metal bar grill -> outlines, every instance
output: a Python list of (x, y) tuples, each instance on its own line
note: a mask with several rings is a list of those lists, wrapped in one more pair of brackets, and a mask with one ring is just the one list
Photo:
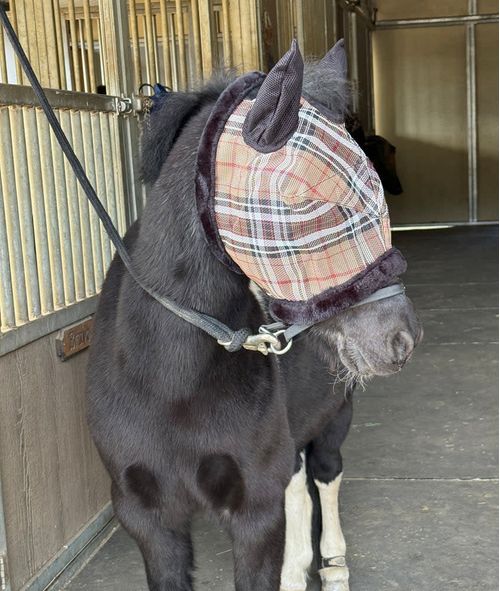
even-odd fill
[[(258, 67), (257, 8), (250, 0), (128, 0), (133, 69), (136, 89), (144, 82), (152, 84), (159, 81), (179, 89), (188, 88), (193, 80), (210, 77), (215, 65), (243, 68)], [(99, 27), (99, 7), (87, 0), (76, 3), (72, 0), (50, 0), (47, 4), (36, 0), (17, 0), (16, 27), (44, 86), (96, 93), (98, 86), (105, 85), (108, 74), (102, 52), (102, 31)], [(36, 27), (26, 26), (33, 20), (40, 24)]]
[(156, 72), (155, 47), (153, 33), (154, 27), (151, 4), (151, 0), (144, 0), (144, 7), (145, 12), (144, 17), (144, 29), (147, 64), (147, 73), (146, 80), (149, 84), (153, 84), (157, 81)]
[[(81, 227), (79, 211), (79, 204), (77, 198), (77, 182), (69, 163), (64, 157), (64, 174), (66, 182), (66, 193), (68, 197), (69, 232), (74, 272), (75, 290), (76, 300), (81, 300), (85, 298), (84, 261), (83, 246), (81, 236)], [(70, 142), (74, 145), (74, 141), (71, 120), (71, 112), (67, 110), (60, 111), (60, 119), (61, 125)]]
[[(100, 226), (99, 220), (93, 209), (88, 203), (86, 197), (82, 195), (81, 199), (85, 199), (89, 214), (89, 225), (90, 231), (89, 235), (91, 246), (91, 264), (93, 271), (94, 281), (92, 285), (93, 290), (99, 289), (104, 277), (102, 262), (102, 248)], [(82, 133), (83, 157), (82, 161), (91, 184), (96, 188), (96, 179), (94, 153), (95, 149), (91, 123), (91, 117), (89, 112), (80, 111), (80, 118)]]
[[(64, 301), (66, 305), (73, 304), (76, 300), (75, 268), (78, 268), (73, 258), (73, 239), (71, 235), (68, 199), (72, 200), (75, 194), (67, 192), (65, 165), (65, 159), (54, 135), (50, 133), (50, 151), (52, 155), (52, 160), (54, 180), (54, 186), (58, 227), (58, 232), (60, 244), (63, 290), (64, 288)], [(62, 122), (60, 113), (56, 113), (61, 124)]]
[[(31, 8), (24, 2), (17, 3), (16, 1), (15, 6), (16, 13), (15, 24), (17, 28), (17, 32), (21, 42), (36, 73), (39, 69), (38, 57), (36, 47), (36, 36), (34, 40), (34, 44), (30, 42), (30, 37), (28, 37), (27, 16), (25, 12)], [(24, 72), (17, 77), (17, 83), (27, 84), (27, 79)], [(11, 3), (11, 9), (14, 7), (14, 3)], [(21, 71), (20, 66), (18, 66), (20, 73)]]
[(0, 27), (0, 82), (8, 83), (8, 77), (7, 66), (5, 46), (3, 27)]
[(185, 43), (184, 24), (182, 2), (181, 0), (175, 0), (176, 28), (178, 47), (178, 52), (179, 60), (178, 64), (179, 78), (179, 86), (182, 90), (186, 88), (187, 76)]
[(84, 14), (84, 19), (85, 41), (87, 53), (88, 75), (87, 92), (96, 92), (96, 76), (94, 52), (94, 47), (93, 26), (90, 11), (90, 5), (89, 0), (84, 0), (83, 4)]
[[(104, 154), (94, 149), (92, 152), (94, 159), (94, 176), (95, 180), (94, 187), (102, 202), (105, 208), (108, 209), (108, 196), (106, 188), (105, 175), (105, 169)], [(100, 242), (101, 246), (100, 251), (101, 260), (100, 265), (104, 272), (109, 267), (111, 249), (110, 244), (104, 229), (97, 219), (97, 230), (100, 234)], [(95, 146), (102, 146), (103, 144), (99, 113), (92, 112), (90, 115), (93, 141)]]
[(202, 56), (202, 63), (203, 77), (208, 78), (211, 76), (213, 69), (214, 62), (212, 48), (212, 34), (211, 19), (210, 0), (198, 0), (200, 27), (201, 48)]
[[(8, 256), (2, 256), (2, 276), (9, 276), (10, 280), (4, 284), (5, 290), (2, 299), (2, 306), (0, 310), (1, 320), (1, 330), (7, 330), (28, 321), (27, 291), (24, 273), (23, 257), (23, 242), (20, 229), (20, 221), (19, 206), (15, 190), (15, 175), (14, 154), (12, 148), (14, 144), (11, 128), (10, 109), (5, 107), (0, 109), (0, 142), (1, 152), (3, 156), (0, 160), (0, 186), (2, 190), (2, 196), (4, 223), (0, 228), (3, 240), (8, 246)], [(3, 298), (8, 296), (12, 292), (13, 303), (12, 301), (13, 316), (11, 312), (11, 304)]]
[(45, 45), (47, 53), (47, 66), (48, 70), (47, 74), (48, 82), (47, 86), (51, 88), (58, 88), (62, 87), (62, 79), (60, 69), (60, 53), (58, 45), (54, 9), (54, 2), (49, 0), (48, 2), (44, 2), (44, 7), (43, 14), (45, 34)]
[(31, 213), (33, 224), (35, 247), (35, 261), (38, 278), (41, 314), (45, 315), (53, 311), (52, 278), (49, 261), (48, 240), (45, 212), (42, 195), (40, 189), (43, 185), (42, 174), (40, 162), (40, 149), (36, 123), (36, 116), (35, 109), (22, 109), (23, 113), (24, 129), (26, 140), (26, 151), (29, 189), (29, 196), (31, 200)]
[[(77, 182), (29, 88), (17, 62), (10, 64), (3, 34), (0, 38), (0, 190), (2, 201), (0, 209), (0, 333), (5, 333), (97, 294), (114, 251)], [(125, 158), (130, 168), (129, 156), (123, 152), (123, 136), (128, 122), (116, 115), (116, 98), (81, 92), (85, 90), (97, 91), (99, 84), (106, 83), (114, 94), (124, 91), (116, 77), (121, 57), (109, 58), (108, 21), (101, 19), (104, 8), (112, 5), (100, 0), (97, 4), (91, 0), (17, 0), (11, 3), (10, 17), (43, 85), (54, 88), (48, 95), (64, 130), (120, 232), (126, 229), (130, 204), (125, 203), (125, 193), (131, 189), (122, 167)], [(250, 67), (258, 44), (252, 39), (257, 27), (255, 4), (248, 0), (129, 0), (126, 38), (131, 40), (135, 89), (144, 81), (165, 83), (175, 89), (186, 89), (201, 76), (208, 79), (216, 65)]]
[(168, 87), (172, 87), (172, 67), (171, 62), (170, 39), (168, 23), (168, 18), (166, 2), (161, 0), (160, 5), (160, 23), (163, 55), (164, 75), (164, 82)]
[(27, 316), (29, 320), (33, 319), (41, 315), (40, 293), (36, 260), (36, 252), (30, 196), (30, 187), (25, 134), (25, 124), (22, 108), (9, 107), (10, 126), (12, 137), (12, 143), (10, 151), (13, 155), (15, 191), (11, 191), (7, 197), (17, 202), (18, 220), (12, 220), (19, 225), (16, 229), (21, 236), (22, 250), (22, 260), (15, 263), (20, 264), (24, 276), (27, 307)]
[[(11, 22), (15, 29), (19, 32), (16, 6), (13, 1), (10, 5), (10, 18)], [(21, 64), (16, 59), (16, 66), (15, 64), (16, 72), (16, 82), (20, 84), (23, 79), (23, 74)], [(26, 52), (26, 46), (25, 49)]]
[(130, 0), (128, 4), (136, 88), (145, 83), (161, 82), (176, 90), (188, 88), (201, 78), (208, 79), (216, 67), (222, 66), (243, 69), (259, 68), (259, 52), (257, 8), (256, 3), (248, 0)]
[(39, 150), (42, 182), (40, 194), (36, 197), (40, 200), (43, 196), (43, 204), (45, 212), (45, 218), (47, 239), (48, 257), (53, 299), (53, 310), (62, 308), (65, 304), (62, 268), (61, 243), (59, 229), (59, 221), (57, 215), (57, 206), (55, 186), (55, 179), (51, 146), (49, 125), (44, 114), (40, 109), (36, 109), (36, 133), (39, 139)]
[[(0, 106), (0, 198), (0, 335), (20, 326), (97, 294), (112, 256), (112, 249), (96, 215), (89, 207), (86, 197), (77, 185), (74, 175), (50, 129), (41, 109), (28, 105)], [(120, 232), (124, 233), (126, 226), (121, 157), (119, 141), (119, 118), (115, 113), (61, 108), (56, 113), (75, 150)], [(2, 86), (3, 93), (12, 88), (15, 97), (19, 87)]]
[(229, 0), (222, 0), (222, 21), (223, 43), (224, 61), (227, 66), (231, 66), (232, 62), (232, 53), (231, 44), (230, 25), (229, 4)]
[(132, 54), (134, 69), (134, 75), (136, 87), (140, 86), (141, 74), (141, 65), (140, 54), (139, 39), (137, 19), (137, 13), (136, 0), (130, 0), (129, 21), (130, 19), (130, 29), (132, 41)]
[(193, 40), (193, 52), (194, 74), (196, 79), (200, 79), (202, 75), (201, 45), (198, 5), (197, 0), (191, 0), (191, 33)]
[(60, 84), (62, 88), (67, 88), (66, 71), (64, 48), (64, 44), (62, 22), (61, 15), (60, 0), (53, 0), (53, 6), (52, 6), (55, 29), (55, 36), (56, 40), (58, 64), (60, 80)]
[(240, 9), (240, 0), (231, 0), (230, 26), (231, 30), (232, 59), (233, 61), (231, 65), (240, 68), (243, 66), (243, 47), (241, 42), (242, 32)]
[(78, 37), (78, 30), (77, 21), (75, 15), (75, 9), (74, 0), (68, 0), (68, 10), (69, 32), (72, 58), (71, 69), (73, 77), (73, 89), (79, 92), (83, 89), (81, 68)]

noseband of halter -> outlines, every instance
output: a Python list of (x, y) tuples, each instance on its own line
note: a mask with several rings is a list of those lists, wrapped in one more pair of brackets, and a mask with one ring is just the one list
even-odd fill
[[(242, 347), (248, 349), (257, 350), (265, 354), (270, 353), (281, 355), (287, 352), (291, 347), (294, 339), (312, 327), (316, 323), (302, 324), (293, 324), (288, 326), (280, 321), (275, 323), (264, 325), (259, 328), (259, 334), (248, 337)], [(371, 303), (406, 293), (404, 283), (398, 282), (397, 283), (380, 289), (349, 307), (354, 308)], [(228, 343), (220, 342), (225, 347)], [(282, 336), (284, 342), (279, 341)]]

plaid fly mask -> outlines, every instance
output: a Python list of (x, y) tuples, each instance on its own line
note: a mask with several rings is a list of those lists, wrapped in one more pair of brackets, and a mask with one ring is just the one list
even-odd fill
[[(289, 324), (313, 324), (351, 306), (391, 283), (407, 268), (404, 258), (391, 244), (390, 221), (380, 179), (362, 150), (346, 130), (342, 116), (302, 93), (303, 61), (295, 40), (290, 50), (267, 75), (256, 72), (238, 78), (220, 96), (209, 118), (200, 143), (197, 177), (197, 203), (201, 221), (213, 253), (234, 271), (244, 274), (258, 285), (270, 298), (270, 312), (274, 319)], [(331, 69), (346, 79), (346, 57), (342, 41), (335, 45), (320, 63), (320, 68)]]

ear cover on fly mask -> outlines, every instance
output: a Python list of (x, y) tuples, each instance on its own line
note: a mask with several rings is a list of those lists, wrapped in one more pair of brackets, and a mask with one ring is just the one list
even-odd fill
[(263, 153), (274, 152), (283, 146), (290, 138), (298, 127), (298, 117), (302, 88), (304, 64), (296, 41), (293, 40), (291, 48), (277, 63), (265, 79), (260, 88), (250, 111), (246, 117), (243, 127), (243, 138), (248, 145)]
[(340, 79), (346, 79), (348, 70), (347, 56), (345, 50), (345, 46), (344, 39), (340, 39), (325, 55), (320, 62), (320, 67), (326, 69), (335, 71)]
[[(392, 247), (388, 212), (380, 179), (363, 152), (347, 132), (339, 114), (344, 112), (344, 105), (329, 109), (302, 92), (304, 64), (295, 40), (290, 49), (267, 75), (254, 72), (236, 79), (220, 96), (208, 120), (200, 142), (196, 183), (197, 203), (201, 222), (209, 244), (217, 257), (230, 268), (249, 277), (269, 296), (271, 316), (287, 324), (310, 324), (326, 319), (395, 281), (406, 269), (406, 263), (399, 251)], [(338, 42), (317, 66), (339, 82), (338, 88), (346, 88), (347, 62), (343, 42)], [(340, 93), (338, 101), (347, 100)]]

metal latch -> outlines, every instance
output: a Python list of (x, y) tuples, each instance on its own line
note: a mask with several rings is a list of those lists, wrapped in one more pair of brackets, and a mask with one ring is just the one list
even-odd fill
[(147, 108), (146, 102), (149, 97), (141, 95), (136, 95), (134, 94), (130, 97), (116, 97), (115, 102), (115, 109), (117, 114), (123, 115), (127, 115), (144, 112)]

